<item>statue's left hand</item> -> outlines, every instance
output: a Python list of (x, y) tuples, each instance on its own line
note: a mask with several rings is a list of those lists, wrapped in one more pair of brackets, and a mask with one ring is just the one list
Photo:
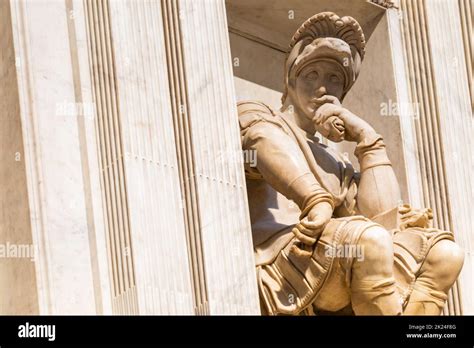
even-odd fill
[(322, 202), (315, 205), (310, 211), (307, 216), (302, 219), (295, 227), (296, 229), (294, 232), (297, 238), (304, 244), (310, 246), (314, 244), (319, 236), (322, 232), (327, 224), (330, 220), (332, 216), (333, 210), (332, 206), (326, 202)]
[(302, 220), (302, 223), (308, 230), (312, 230), (314, 234), (319, 234), (324, 228), (331, 218), (333, 213), (333, 208), (328, 202), (322, 202), (315, 205), (309, 212), (307, 216), (307, 221)]
[(292, 246), (291, 252), (300, 256), (304, 256), (308, 257), (312, 255), (313, 249), (312, 247), (317, 241), (322, 232), (331, 218), (333, 213), (333, 208), (328, 202), (322, 202), (315, 205), (310, 211), (307, 216), (300, 221), (293, 229), (293, 232), (299, 241), (299, 242)]

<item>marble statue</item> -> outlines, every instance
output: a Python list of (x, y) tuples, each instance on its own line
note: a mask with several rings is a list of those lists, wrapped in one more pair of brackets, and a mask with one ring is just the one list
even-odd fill
[[(331, 12), (324, 12), (315, 15), (302, 24), (293, 37), (285, 68), (285, 89), (280, 110), (275, 110), (260, 101), (239, 102), (238, 109), (243, 151), (255, 151), (256, 161), (245, 166), (259, 292), (262, 313), (268, 315), (352, 314), (359, 315), (437, 315), (441, 313), (448, 294), (462, 267), (464, 254), (454, 241), (452, 232), (431, 228), (432, 213), (430, 209), (416, 209), (400, 204), (400, 190), (382, 137), (372, 126), (340, 103), (357, 78), (365, 49), (364, 33), (357, 21), (347, 16), (342, 18)], [(355, 154), (361, 170), (357, 171), (346, 157), (321, 143), (315, 132), (334, 142), (348, 141), (356, 144)]]

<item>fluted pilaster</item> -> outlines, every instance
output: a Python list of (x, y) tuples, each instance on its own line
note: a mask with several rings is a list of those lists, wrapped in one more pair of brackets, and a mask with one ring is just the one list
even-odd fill
[(469, 91), (464, 56), (459, 8), (457, 1), (424, 1), (402, 0), (401, 7), (403, 18), (404, 45), (406, 52), (406, 60), (410, 83), (411, 99), (420, 106), (420, 116), (416, 123), (416, 129), (422, 182), (424, 205), (434, 209), (434, 225), (439, 228), (453, 231), (457, 241), (466, 251), (466, 259), (459, 283), (454, 286), (448, 298), (446, 313), (453, 314), (473, 313), (474, 309), (472, 299), (468, 296), (461, 300), (461, 293), (470, 294), (473, 285), (472, 254), (473, 215), (469, 211), (474, 202), (472, 175), (473, 163), (472, 113), (470, 109)]
[(180, 0), (179, 5), (180, 21), (185, 73), (185, 89), (187, 93), (187, 109), (194, 153), (194, 173), (197, 197), (196, 206), (199, 219), (210, 314), (254, 314), (259, 312), (258, 300), (251, 234), (239, 133), (224, 1), (205, 0), (199, 3), (189, 0)]

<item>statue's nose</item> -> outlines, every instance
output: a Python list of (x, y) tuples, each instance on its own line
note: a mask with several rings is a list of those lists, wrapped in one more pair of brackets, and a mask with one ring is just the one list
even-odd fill
[(327, 94), (327, 90), (325, 86), (320, 86), (315, 92), (315, 97), (318, 98), (319, 98)]

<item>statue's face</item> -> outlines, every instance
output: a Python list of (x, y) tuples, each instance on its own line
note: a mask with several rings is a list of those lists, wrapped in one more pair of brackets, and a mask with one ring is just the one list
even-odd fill
[(319, 60), (308, 64), (304, 67), (296, 78), (295, 85), (295, 93), (292, 99), (298, 104), (297, 106), (308, 118), (312, 119), (316, 110), (322, 105), (315, 100), (329, 94), (341, 100), (344, 90), (344, 74), (341, 66), (335, 62)]

